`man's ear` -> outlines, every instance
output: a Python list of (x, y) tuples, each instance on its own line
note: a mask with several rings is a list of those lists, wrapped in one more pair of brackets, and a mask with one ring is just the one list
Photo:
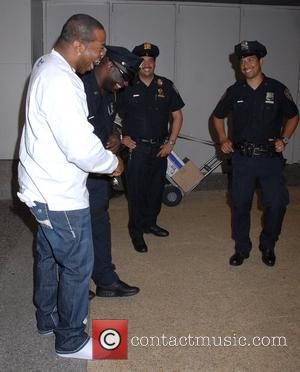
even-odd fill
[(264, 62), (264, 58), (260, 58), (260, 66), (262, 66)]
[(79, 40), (74, 40), (72, 44), (78, 56), (79, 55), (83, 53), (85, 49), (85, 45)]

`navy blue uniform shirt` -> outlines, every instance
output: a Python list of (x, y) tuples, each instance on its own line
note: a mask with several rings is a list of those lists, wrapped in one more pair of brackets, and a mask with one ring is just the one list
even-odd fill
[(122, 119), (123, 135), (128, 135), (133, 138), (143, 138), (147, 139), (156, 138), (164, 138), (168, 136), (169, 130), (168, 125), (170, 117), (170, 113), (181, 109), (184, 105), (184, 103), (172, 82), (166, 78), (155, 75), (150, 85), (146, 86), (138, 77), (133, 82), (133, 83), (118, 94), (117, 103), (117, 110)]
[(80, 77), (84, 83), (84, 87), (86, 94), (89, 113), (88, 120), (94, 127), (94, 132), (100, 139), (105, 148), (109, 137), (113, 131), (113, 122), (115, 113), (114, 106), (114, 94), (105, 92), (103, 95), (100, 93), (94, 71), (92, 71)]
[(247, 142), (251, 142), (257, 144), (266, 144), (270, 138), (280, 138), (284, 119), (290, 119), (298, 114), (298, 110), (293, 100), (289, 91), (283, 84), (276, 80), (264, 76), (262, 83), (255, 89), (251, 88), (246, 81), (239, 81), (228, 88), (226, 92), (217, 105), (213, 113), (218, 118), (226, 118), (231, 111), (233, 116), (232, 139), (234, 143)]

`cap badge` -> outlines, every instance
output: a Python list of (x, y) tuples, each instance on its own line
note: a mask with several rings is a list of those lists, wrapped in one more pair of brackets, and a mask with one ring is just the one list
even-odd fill
[(149, 43), (144, 43), (144, 50), (151, 50), (151, 44)]
[(243, 51), (247, 51), (249, 48), (248, 42), (246, 41), (242, 41), (241, 44), (241, 50)]

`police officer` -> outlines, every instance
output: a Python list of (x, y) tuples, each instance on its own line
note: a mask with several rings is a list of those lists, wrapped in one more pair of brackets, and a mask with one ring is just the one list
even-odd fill
[[(94, 132), (101, 140), (105, 147), (115, 153), (118, 151), (120, 143), (120, 135), (114, 128), (113, 124), (115, 113), (115, 97), (114, 92), (126, 85), (131, 78), (135, 75), (142, 60), (128, 51), (127, 49), (121, 47), (107, 46), (106, 56), (101, 61), (99, 65), (91, 72), (82, 76), (82, 80), (84, 84), (89, 111), (89, 122), (95, 127)], [(89, 196), (91, 217), (94, 252), (94, 266), (92, 278), (96, 285), (96, 295), (102, 297), (131, 296), (139, 293), (139, 288), (130, 286), (120, 280), (115, 270), (115, 266), (112, 262), (111, 249), (111, 228), (108, 210), (109, 205), (110, 185), (111, 178), (104, 175), (94, 174), (90, 174), (87, 181), (87, 187), (89, 192)], [(94, 297), (94, 293), (90, 290), (90, 299)]]
[[(118, 111), (123, 120), (123, 138), (122, 143), (129, 148), (129, 155), (126, 167), (126, 172), (128, 191), (129, 213), (129, 232), (135, 249), (139, 252), (147, 252), (148, 249), (143, 237), (143, 233), (151, 233), (157, 236), (166, 237), (170, 233), (157, 225), (157, 218), (160, 212), (167, 164), (167, 157), (173, 149), (182, 124), (182, 114), (181, 110), (184, 104), (179, 94), (171, 81), (154, 73), (156, 59), (159, 54), (158, 47), (150, 43), (146, 42), (133, 48), (134, 54), (143, 58), (143, 63), (140, 68), (138, 75), (133, 81), (132, 85), (125, 88), (120, 94), (118, 100)], [(170, 115), (172, 120), (171, 131), (169, 129), (169, 123)]]
[[(269, 266), (274, 266), (276, 258), (274, 252), (275, 243), (278, 239), (289, 198), (288, 191), (286, 187), (283, 172), (285, 162), (282, 154), (297, 126), (299, 118), (297, 108), (288, 89), (281, 83), (264, 75), (262, 71), (263, 58), (267, 53), (266, 47), (257, 41), (244, 41), (235, 46), (235, 54), (240, 62), (240, 68), (245, 80), (238, 81), (227, 89), (214, 111), (214, 124), (219, 137), (221, 149), (224, 153), (232, 153), (232, 183), (230, 193), (233, 206), (233, 237), (235, 241), (235, 253), (230, 259), (230, 265), (239, 266), (249, 255), (252, 244), (249, 236), (250, 224), (250, 213), (253, 195), (255, 190), (257, 180), (262, 188), (262, 201), (264, 210), (263, 227), (260, 237), (260, 249), (262, 253), (262, 261)], [(224, 119), (231, 111), (233, 116), (232, 133), (232, 139), (228, 138), (225, 131)]]

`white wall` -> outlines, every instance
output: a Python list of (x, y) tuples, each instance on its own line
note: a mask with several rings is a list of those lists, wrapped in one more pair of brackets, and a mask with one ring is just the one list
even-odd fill
[[(91, 6), (93, 11), (107, 27), (108, 42), (117, 45), (122, 45), (131, 49), (137, 44), (148, 40), (160, 46), (161, 53), (158, 59), (156, 72), (174, 80), (185, 102), (183, 133), (203, 139), (210, 139), (213, 133), (209, 118), (217, 102), (227, 87), (235, 81), (235, 75), (230, 58), (234, 45), (244, 38), (257, 39), (266, 44), (269, 52), (266, 60), (265, 73), (280, 80), (288, 86), (296, 100), (299, 86), (300, 40), (299, 22), (300, 16), (300, 8), (260, 6), (169, 2), (113, 1), (104, 5), (88, 5), (89, 1), (73, 2), (62, 0), (48, 0), (46, 4), (46, 21), (47, 29), (45, 43), (48, 49), (58, 35), (59, 25), (71, 14), (80, 11), (90, 12)], [(187, 156), (199, 165), (214, 154), (215, 148), (183, 140), (178, 140), (175, 150), (182, 156)], [(300, 129), (285, 153), (289, 162), (300, 161)]]
[[(231, 85), (235, 78), (234, 71), (231, 66), (228, 56), (233, 46), (239, 41), (240, 17), (240, 7), (221, 5), (215, 6), (201, 6), (197, 5), (180, 5), (178, 10), (177, 23), (177, 41), (176, 84), (186, 103), (184, 114), (184, 127), (181, 131), (188, 135), (210, 140), (212, 131), (209, 118), (217, 102), (227, 86)], [(187, 155), (199, 165), (205, 161), (214, 154), (215, 149), (206, 145), (180, 139), (176, 149), (182, 154)]]
[[(44, 52), (49, 51), (58, 35), (65, 20), (74, 13), (84, 12), (96, 17), (104, 24), (108, 34), (107, 42), (117, 45), (123, 45), (131, 49), (138, 43), (148, 41), (158, 44), (161, 50), (161, 54), (157, 62), (157, 72), (174, 80), (186, 103), (184, 111), (185, 122), (182, 132), (194, 136), (210, 140), (211, 132), (208, 119), (217, 101), (228, 85), (234, 82), (235, 76), (229, 58), (235, 44), (245, 38), (252, 39), (256, 38), (266, 44), (268, 51), (264, 69), (267, 74), (284, 82), (290, 89), (295, 99), (300, 103), (299, 86), (300, 46), (300, 8), (294, 7), (257, 6), (169, 2), (163, 2), (80, 0), (44, 0), (43, 5), (44, 21), (41, 25), (41, 0), (34, 0), (32, 11), (32, 19), (33, 33), (31, 38), (31, 19), (30, 0), (0, 0), (0, 42), (2, 51), (0, 57), (0, 159), (9, 159), (14, 157), (15, 145), (18, 137), (19, 111), (23, 88), (31, 67), (31, 54), (35, 60), (42, 48), (42, 25), (44, 33)], [(197, 165), (205, 160), (213, 153), (213, 149), (204, 145), (179, 140), (176, 148), (180, 155), (189, 156)], [(286, 152), (289, 162), (300, 161), (300, 129)]]
[(135, 45), (138, 45), (145, 41), (149, 41), (154, 44), (158, 45), (160, 49), (160, 55), (157, 60), (157, 72), (172, 79), (174, 78), (175, 68), (176, 24), (176, 8), (174, 4), (160, 4), (158, 8), (156, 3), (117, 3), (113, 2), (111, 10), (111, 23), (109, 32), (111, 45), (122, 45), (132, 50)]
[(62, 2), (58, 1), (46, 1), (44, 8), (45, 21), (44, 26), (44, 43), (45, 47), (44, 50), (46, 54), (52, 47), (59, 35), (63, 25), (68, 18), (74, 14), (79, 13), (85, 13), (90, 15), (96, 18), (102, 23), (106, 30), (108, 30), (109, 24), (109, 2), (87, 2), (83, 1), (79, 2), (67, 1)]
[(1, 47), (0, 60), (0, 155), (0, 159), (13, 159), (15, 156), (16, 146), (19, 135), (19, 127), (22, 116), (21, 104), (25, 83), (31, 68), (31, 56), (30, 1), (28, 0), (1, 0), (0, 7), (0, 43)]
[(32, 58), (32, 62), (36, 61), (43, 53), (44, 49), (43, 41), (44, 37), (44, 32), (43, 27), (44, 29), (43, 14), (43, 5), (41, 0), (31, 0), (31, 40)]

